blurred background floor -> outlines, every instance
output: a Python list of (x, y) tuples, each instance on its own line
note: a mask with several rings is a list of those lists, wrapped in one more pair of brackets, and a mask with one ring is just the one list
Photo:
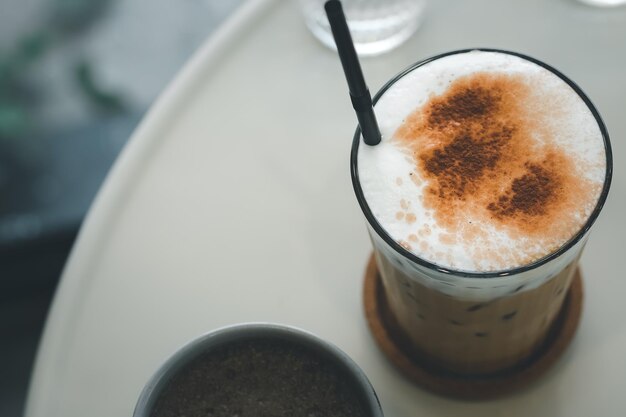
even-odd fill
[(0, 0), (0, 417), (21, 417), (33, 361), (48, 308), (61, 271), (85, 213), (116, 156), (149, 106), (201, 43), (243, 0), (200, 0)]

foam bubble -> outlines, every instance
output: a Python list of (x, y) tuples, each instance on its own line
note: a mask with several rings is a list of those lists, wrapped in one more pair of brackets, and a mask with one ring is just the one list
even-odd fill
[(378, 101), (375, 108), (383, 139), (377, 147), (359, 146), (358, 160), (359, 180), (366, 200), (374, 216), (390, 237), (419, 257), (447, 268), (473, 272), (486, 272), (512, 269), (535, 261), (558, 249), (580, 230), (597, 204), (605, 177), (606, 161), (603, 138), (593, 114), (577, 93), (555, 74), (536, 64), (512, 55), (493, 52), (473, 51), (444, 57), (417, 68), (393, 84)]

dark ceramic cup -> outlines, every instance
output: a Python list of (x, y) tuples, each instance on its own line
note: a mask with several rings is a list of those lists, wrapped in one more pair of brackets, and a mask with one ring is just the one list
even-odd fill
[(337, 347), (305, 331), (289, 326), (265, 323), (248, 323), (230, 326), (216, 330), (201, 336), (183, 346), (168, 359), (163, 364), (149, 380), (140, 395), (134, 411), (133, 417), (149, 417), (152, 413), (158, 398), (174, 377), (188, 365), (201, 355), (209, 354), (216, 349), (221, 349), (237, 343), (245, 341), (266, 340), (284, 342), (288, 345), (304, 348), (315, 356), (335, 368), (356, 395), (365, 413), (364, 417), (382, 417), (383, 413), (375, 392), (365, 374), (351, 358)]

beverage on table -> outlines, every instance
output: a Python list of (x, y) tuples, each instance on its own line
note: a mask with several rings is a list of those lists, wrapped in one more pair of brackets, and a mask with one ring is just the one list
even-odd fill
[(268, 323), (245, 323), (214, 330), (187, 343), (164, 362), (144, 387), (135, 407), (133, 417), (233, 417), (282, 417), (314, 416), (337, 417), (382, 417), (382, 411), (375, 392), (362, 370), (339, 348), (309, 333), (293, 327)]
[(529, 358), (541, 345), (559, 313), (591, 227), (608, 193), (611, 169), (609, 139), (599, 116), (582, 91), (557, 71), (534, 59), (502, 51), (473, 50), (449, 53), (418, 64), (389, 82), (379, 94), (375, 109), (382, 136), (381, 144), (368, 146), (355, 136), (352, 155), (353, 184), (367, 220), (390, 311), (418, 353), (432, 364), (456, 373), (483, 374), (509, 369)]

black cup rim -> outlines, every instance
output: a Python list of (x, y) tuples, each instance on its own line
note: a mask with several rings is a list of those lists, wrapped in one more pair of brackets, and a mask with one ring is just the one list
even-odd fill
[(577, 233), (557, 250), (546, 256), (524, 266), (500, 271), (480, 272), (469, 272), (441, 266), (419, 257), (405, 249), (389, 236), (373, 215), (366, 201), (360, 185), (358, 171), (358, 151), (361, 133), (358, 125), (353, 138), (350, 160), (351, 177), (354, 190), (359, 204), (368, 222), (374, 230), (391, 248), (404, 257), (421, 266), (444, 274), (467, 278), (496, 278), (521, 273), (535, 269), (557, 258), (566, 252), (583, 238), (591, 228), (601, 211), (607, 198), (612, 179), (613, 165), (612, 151), (608, 132), (599, 112), (588, 97), (579, 86), (558, 70), (543, 62), (521, 53), (491, 48), (468, 48), (444, 53), (419, 61), (397, 74), (378, 91), (373, 98), (373, 103), (376, 104), (380, 98), (390, 87), (407, 74), (419, 67), (447, 56), (475, 51), (494, 52), (512, 55), (527, 60), (548, 70), (560, 78), (575, 91), (588, 107), (595, 119), (602, 134), (605, 150), (606, 164), (605, 179), (603, 187), (597, 203), (587, 221)]
[(138, 399), (134, 410), (133, 417), (149, 417), (157, 399), (162, 391), (173, 377), (185, 366), (201, 355), (213, 349), (244, 340), (265, 339), (280, 340), (307, 348), (340, 369), (351, 381), (363, 401), (371, 417), (383, 417), (382, 408), (376, 393), (368, 378), (363, 371), (348, 355), (335, 345), (305, 330), (291, 326), (272, 323), (253, 322), (232, 325), (220, 328), (202, 335), (192, 340), (181, 347), (162, 364), (147, 382)]

